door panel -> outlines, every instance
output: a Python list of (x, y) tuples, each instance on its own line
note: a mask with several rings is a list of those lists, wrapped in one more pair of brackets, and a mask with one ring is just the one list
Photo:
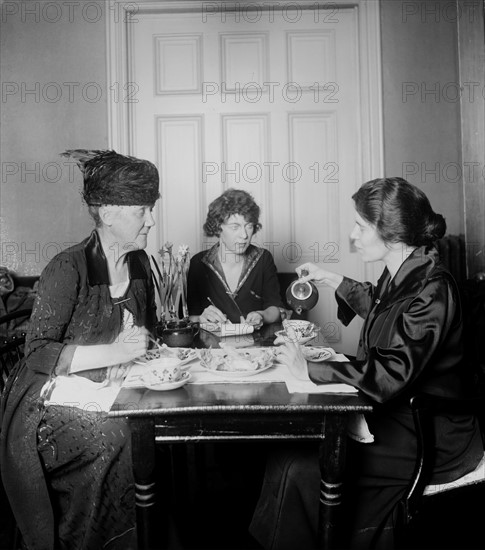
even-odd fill
[[(181, 3), (159, 14), (156, 10), (138, 11), (128, 34), (128, 73), (137, 87), (137, 102), (128, 105), (132, 154), (154, 161), (160, 169), (162, 198), (157, 207), (157, 230), (152, 231), (148, 252), (153, 254), (166, 241), (188, 244), (192, 253), (212, 244), (201, 232), (208, 204), (226, 188), (235, 187), (250, 191), (262, 209), (262, 230), (254, 241), (270, 250), (280, 271), (291, 271), (302, 262), (311, 261), (358, 279), (364, 279), (363, 263), (350, 246), (348, 237), (354, 218), (351, 196), (363, 180), (362, 160), (361, 63), (359, 59), (359, 11), (351, 5), (323, 22), (321, 5), (319, 15), (311, 9), (301, 10), (292, 18), (277, 6), (272, 8), (272, 17), (242, 17), (240, 13), (202, 13), (203, 3), (191, 2), (193, 11), (187, 11)], [(339, 350), (354, 352), (359, 328), (358, 322), (345, 331), (336, 318), (336, 306), (332, 291), (322, 288), (320, 302), (309, 316), (323, 327), (324, 341)]]

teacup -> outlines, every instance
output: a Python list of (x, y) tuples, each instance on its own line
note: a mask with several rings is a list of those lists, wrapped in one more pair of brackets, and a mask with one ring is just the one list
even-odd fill
[[(315, 338), (320, 328), (311, 322), (303, 320), (285, 320), (283, 323), (283, 330), (275, 332), (276, 337), (282, 337), (287, 341), (302, 344), (309, 342)], [(293, 330), (289, 332), (288, 327), (291, 327)]]
[(304, 338), (310, 336), (318, 330), (314, 323), (304, 320), (285, 320), (283, 323), (283, 327), (286, 333), (287, 331), (287, 327), (291, 326), (293, 329), (298, 339)]
[(180, 366), (180, 360), (177, 358), (159, 358), (150, 361), (150, 365), (147, 372), (144, 376), (144, 380), (152, 384), (167, 383), (176, 382), (181, 378), (183, 371)]

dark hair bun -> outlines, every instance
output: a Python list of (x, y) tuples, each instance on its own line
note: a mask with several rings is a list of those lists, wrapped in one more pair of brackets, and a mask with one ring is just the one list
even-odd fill
[(423, 237), (423, 244), (431, 244), (437, 240), (441, 239), (445, 234), (447, 229), (445, 218), (440, 214), (432, 212), (429, 217), (428, 221), (424, 228)]
[(422, 190), (400, 177), (387, 177), (368, 181), (361, 186), (353, 196), (357, 212), (367, 221), (376, 227), (380, 237), (384, 242), (391, 243), (400, 242), (410, 246), (428, 246), (443, 237), (446, 231), (446, 223), (443, 216), (434, 212), (428, 198)]

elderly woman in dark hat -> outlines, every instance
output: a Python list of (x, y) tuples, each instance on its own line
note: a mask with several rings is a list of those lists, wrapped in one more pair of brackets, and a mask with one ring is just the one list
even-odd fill
[(57, 255), (43, 270), (27, 336), (24, 357), (11, 377), (3, 397), (0, 454), (3, 482), (26, 546), (30, 549), (123, 549), (136, 548), (134, 485), (132, 477), (130, 434), (127, 424), (121, 419), (110, 419), (104, 414), (70, 406), (52, 405), (52, 393), (56, 385), (67, 379), (74, 384), (104, 384), (109, 377), (118, 374), (117, 367), (144, 354), (156, 319), (156, 309), (148, 257), (143, 250), (147, 243), (147, 235), (154, 222), (151, 211), (159, 195), (159, 173), (153, 163), (108, 151), (72, 150), (62, 154), (77, 161), (84, 178), (83, 196), (96, 227), (88, 238)]

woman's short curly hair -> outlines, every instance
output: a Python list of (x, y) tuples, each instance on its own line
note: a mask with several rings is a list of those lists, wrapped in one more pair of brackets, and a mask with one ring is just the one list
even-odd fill
[(229, 188), (217, 198), (210, 203), (206, 220), (203, 226), (204, 231), (207, 237), (219, 236), (221, 232), (221, 225), (232, 215), (239, 215), (243, 216), (247, 223), (252, 223), (254, 226), (254, 233), (260, 230), (262, 226), (259, 222), (260, 209), (251, 194), (243, 190)]

